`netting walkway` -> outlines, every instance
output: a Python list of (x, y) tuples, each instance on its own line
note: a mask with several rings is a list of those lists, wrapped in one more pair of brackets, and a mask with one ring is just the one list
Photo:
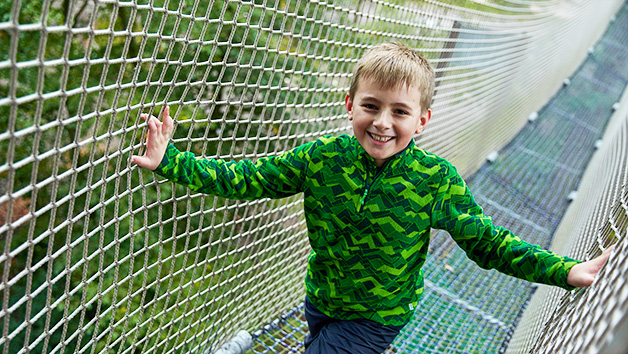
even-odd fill
[[(607, 123), (628, 83), (628, 6), (624, 5), (599, 42), (589, 49), (589, 55), (576, 72), (564, 82), (564, 87), (537, 113), (531, 114), (529, 124), (504, 148), (467, 180), (478, 202), (496, 222), (510, 229), (530, 242), (549, 247), (552, 237), (571, 201), (577, 197), (578, 184), (592, 155), (599, 144)], [(413, 320), (404, 328), (387, 353), (499, 353), (504, 351), (526, 305), (537, 286), (496, 272), (482, 270), (469, 260), (461, 249), (443, 231), (433, 234), (429, 257), (425, 265), (425, 291)], [(300, 306), (255, 334), (254, 353), (296, 353), (302, 351), (302, 343), (308, 329)]]

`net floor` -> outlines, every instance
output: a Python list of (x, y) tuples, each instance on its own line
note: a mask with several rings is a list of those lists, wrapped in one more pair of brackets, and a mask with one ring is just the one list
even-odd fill
[[(499, 158), (492, 164), (486, 164), (467, 181), (478, 202), (497, 224), (505, 226), (529, 242), (548, 247), (552, 236), (568, 206), (570, 193), (575, 190), (611, 115), (613, 104), (618, 101), (628, 82), (628, 34), (628, 5), (624, 5), (594, 49), (570, 79), (571, 83), (560, 90), (538, 114), (538, 118), (526, 126), (499, 154)], [(443, 232), (433, 233), (428, 260), (424, 266), (425, 290), (414, 317), (398, 336), (386, 353), (498, 353), (504, 351), (522, 313), (536, 285), (497, 273), (481, 269), (467, 258), (463, 251)], [(308, 330), (301, 305), (255, 334), (253, 349), (247, 353), (303, 353), (303, 341)]]

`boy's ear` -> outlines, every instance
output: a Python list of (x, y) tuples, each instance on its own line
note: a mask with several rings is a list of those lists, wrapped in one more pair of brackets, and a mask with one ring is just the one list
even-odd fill
[(416, 134), (418, 134), (422, 132), (430, 120), (432, 114), (431, 109), (427, 109), (425, 113), (422, 113), (421, 117), (420, 117), (418, 126), (417, 127)]
[(352, 113), (353, 103), (351, 98), (349, 94), (347, 94), (345, 98), (345, 106), (350, 122), (353, 118)]

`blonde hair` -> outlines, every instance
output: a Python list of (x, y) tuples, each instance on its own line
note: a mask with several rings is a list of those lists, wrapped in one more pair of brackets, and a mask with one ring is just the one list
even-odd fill
[(403, 44), (394, 42), (383, 43), (369, 49), (357, 63), (351, 83), (349, 94), (350, 98), (353, 99), (361, 80), (366, 79), (374, 80), (378, 84), (384, 89), (391, 89), (403, 84), (407, 87), (414, 85), (418, 86), (420, 91), (422, 114), (430, 108), (435, 84), (435, 74), (433, 69), (425, 58), (418, 52), (410, 48)]

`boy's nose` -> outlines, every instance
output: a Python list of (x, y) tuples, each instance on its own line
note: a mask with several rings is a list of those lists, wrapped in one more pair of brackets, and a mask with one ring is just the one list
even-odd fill
[(389, 112), (385, 111), (382, 111), (375, 119), (372, 125), (380, 129), (386, 129), (391, 127), (392, 118)]

